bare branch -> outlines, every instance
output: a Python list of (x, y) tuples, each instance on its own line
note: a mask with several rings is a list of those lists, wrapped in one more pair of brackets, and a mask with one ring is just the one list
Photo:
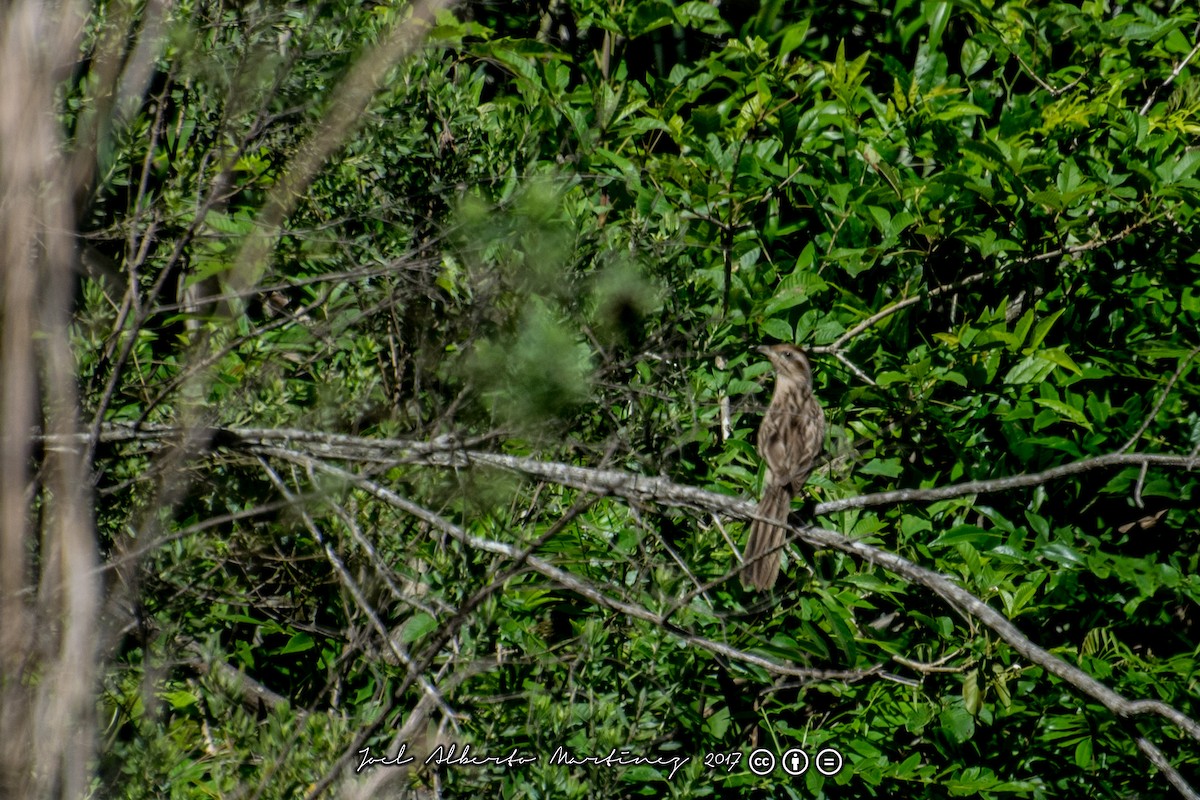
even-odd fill
[[(849, 329), (831, 343), (811, 348), (813, 353), (825, 353), (837, 356), (848, 342), (872, 326), (902, 310), (930, 298), (956, 291), (986, 278), (1020, 265), (1044, 261), (1068, 255), (1073, 255), (1101, 248), (1123, 239), (1136, 230), (1152, 221), (1155, 215), (1148, 214), (1118, 232), (1079, 244), (1050, 250), (1034, 256), (1017, 258), (994, 269), (973, 274), (952, 283), (935, 287), (900, 300), (872, 314)], [(846, 362), (860, 378), (864, 377), (859, 370)]]
[(880, 567), (928, 588), (961, 613), (979, 621), (1023, 656), (1103, 705), (1116, 716), (1124, 718), (1147, 715), (1157, 715), (1172, 722), (1194, 740), (1200, 743), (1200, 724), (1178, 710), (1157, 700), (1129, 700), (1080, 669), (1035, 644), (1004, 616), (977, 597), (940, 574), (895, 555), (832, 531), (816, 528), (794, 529), (798, 537), (813, 545), (837, 550)]
[[(1200, 725), (1179, 710), (1157, 700), (1130, 700), (1033, 642), (1000, 613), (941, 574), (915, 564), (899, 556), (829, 530), (812, 527), (792, 528), (794, 535), (813, 546), (837, 550), (928, 588), (967, 617), (976, 619), (1029, 660), (1100, 703), (1119, 718), (1152, 715), (1168, 720), (1200, 743)], [(670, 504), (721, 510), (746, 519), (753, 513), (753, 505), (691, 487), (675, 485), (662, 478), (649, 478), (612, 471), (596, 471), (560, 464), (537, 464), (530, 460), (500, 455), (441, 450), (427, 453), (431, 463), (488, 464), (516, 470), (593, 492), (599, 486), (633, 501), (651, 499)], [(1099, 467), (1138, 462), (1146, 459), (1183, 467), (1187, 457), (1110, 454), (1041, 473), (990, 482), (972, 482), (955, 487), (909, 493), (915, 496), (941, 498), (1025, 486)], [(658, 625), (664, 625), (664, 617), (639, 606), (611, 598), (591, 584), (533, 555), (526, 562), (535, 570), (603, 607)], [(688, 643), (780, 674), (798, 674), (788, 667), (672, 627), (665, 628)], [(318, 468), (362, 487), (389, 503), (419, 514), (429, 513), (384, 488), (370, 484), (342, 469), (323, 464)], [(519, 553), (513, 546), (476, 537), (442, 520), (442, 526), (458, 540), (474, 548), (514, 557)], [(908, 496), (901, 493), (880, 493), (874, 498)], [(286, 451), (264, 448), (278, 456), (289, 456)], [(812, 670), (799, 670), (812, 677)]]
[(1160, 394), (1155, 404), (1138, 429), (1120, 449), (1123, 453), (1133, 447), (1154, 421), (1161, 409), (1175, 384), (1183, 375), (1192, 361), (1200, 352), (1200, 345), (1190, 351), (1180, 362)]
[(1139, 466), (1144, 463), (1165, 467), (1176, 467), (1188, 470), (1190, 466), (1187, 456), (1138, 453), (1114, 453), (1080, 460), (1042, 471), (989, 480), (969, 481), (931, 489), (901, 489), (851, 497), (817, 504), (815, 510), (816, 514), (827, 514), (850, 509), (913, 502), (931, 502), (978, 494), (992, 493), (1040, 485), (1061, 478), (1093, 470), (1117, 466)]
[[(228, 447), (264, 457), (283, 459), (333, 476), (437, 527), (464, 545), (520, 563), (603, 608), (661, 627), (686, 643), (769, 672), (815, 680), (853, 680), (876, 674), (881, 668), (854, 672), (814, 670), (777, 662), (683, 630), (668, 621), (676, 606), (669, 604), (662, 614), (610, 595), (601, 588), (532, 554), (532, 550), (475, 536), (446, 519), (368, 479), (320, 459), (330, 458), (378, 464), (409, 464), (459, 468), (482, 466), (507, 470), (588, 492), (620, 496), (631, 502), (686, 507), (743, 519), (751, 519), (757, 506), (740, 499), (674, 483), (666, 479), (464, 449), (462, 445), (449, 436), (430, 443), (399, 440), (382, 441), (350, 436), (298, 430), (228, 429), (215, 434)], [(1158, 700), (1131, 700), (1038, 645), (999, 612), (949, 578), (889, 552), (824, 528), (789, 524), (793, 540), (801, 540), (814, 547), (839, 551), (927, 588), (968, 619), (977, 620), (1028, 660), (1098, 702), (1118, 717), (1158, 716), (1200, 743), (1200, 725), (1184, 713)], [(1096, 469), (1144, 464), (1189, 470), (1189, 456), (1145, 453), (1110, 453), (1034, 473), (928, 489), (897, 490), (820, 503), (813, 509), (819, 514), (905, 502), (924, 502), (1024, 488)], [(150, 439), (169, 436), (173, 429), (138, 430), (107, 425), (103, 435), (113, 439)], [(62, 437), (44, 437), (48, 442)]]
[[(384, 645), (388, 647), (398, 662), (409, 670), (411, 676), (448, 716), (454, 716), (454, 712), (449, 707), (433, 685), (425, 678), (400, 640), (389, 632), (376, 611), (367, 599), (343, 562), (304, 507), (294, 505), (301, 515), (306, 527), (323, 549), (330, 564), (359, 609), (365, 614), (379, 636)], [(261, 463), (265, 471), (276, 488), (284, 498), (294, 503), (295, 498), (280, 476), (264, 459)], [(305, 465), (311, 467), (312, 461)]]
[(857, 377), (865, 383), (871, 386), (877, 386), (876, 382), (846, 356), (841, 349), (832, 351), (833, 355), (840, 361), (846, 365)]
[(830, 344), (811, 348), (814, 353), (835, 353), (850, 340), (882, 320), (900, 311), (925, 299), (962, 288), (992, 275), (994, 271), (975, 273), (954, 283), (933, 288), (926, 292), (917, 294), (899, 301), (871, 315), (845, 332)]
[(1200, 795), (1174, 767), (1158, 747), (1144, 737), (1138, 736), (1135, 741), (1138, 747), (1157, 768), (1163, 773), (1167, 780), (1179, 793), (1186, 800), (1200, 800)]
[[(6, 4), (0, 18), (0, 234), (0, 360), (5, 375), (0, 393), (0, 629), (0, 786), (6, 795), (25, 797), (82, 797), (89, 793), (94, 752), (100, 584), (95, 573), (98, 557), (90, 483), (86, 465), (73, 445), (46, 449), (36, 479), (29, 470), (33, 450), (28, 428), (40, 415), (51, 434), (72, 440), (80, 429), (75, 362), (70, 346), (69, 329), (77, 258), (71, 234), (75, 227), (73, 192), (80, 187), (69, 179), (55, 101), (58, 81), (75, 60), (84, 23), (81, 3), (46, 3), (28, 0)], [(36, 602), (29, 602), (25, 590), (32, 590)]]
[[(723, 656), (759, 667), (769, 672), (817, 680), (852, 680), (864, 678), (870, 672), (856, 671), (816, 670), (783, 664), (688, 632), (666, 623), (662, 615), (640, 606), (608, 596), (591, 583), (536, 556), (528, 555), (523, 558), (531, 569), (600, 606), (632, 618), (660, 626), (684, 641)], [(265, 455), (311, 464), (314, 468), (354, 485), (395, 507), (412, 514), (434, 525), (461, 543), (473, 549), (517, 559), (524, 555), (524, 551), (516, 546), (472, 535), (458, 526), (384, 487), (346, 470), (314, 460), (303, 454), (278, 448), (255, 447), (254, 450)], [(692, 490), (703, 495), (710, 494), (701, 490)]]
[(1196, 55), (1200, 50), (1200, 40), (1185, 57), (1185, 58), (1178, 63), (1164, 82), (1155, 88), (1139, 110), (1139, 114), (1143, 116), (1147, 114), (1157, 97), (1159, 93), (1169, 87), (1181, 73), (1186, 66)]
[[(406, 440), (385, 440), (297, 429), (213, 428), (209, 435), (232, 446), (291, 444), (304, 444), (312, 456), (346, 461), (383, 464), (421, 464), (444, 467), (492, 466), (587, 491), (616, 494), (627, 498), (673, 506), (720, 512), (743, 519), (753, 518), (754, 503), (672, 482), (664, 478), (613, 470), (602, 470), (469, 449), (474, 443), (445, 437), (429, 442)], [(817, 503), (813, 513), (824, 516), (845, 510), (913, 502), (930, 502), (1029, 487), (1088, 471), (1119, 466), (1148, 465), (1193, 470), (1196, 465), (1189, 455), (1120, 452), (1087, 458), (1041, 471), (994, 479), (963, 482), (935, 488), (890, 490)], [(179, 433), (176, 427), (105, 425), (100, 441), (164, 441)], [(81, 435), (72, 437), (54, 436), (35, 437), (48, 443), (67, 444), (86, 438)]]
[[(247, 708), (254, 713), (259, 713), (263, 706), (273, 709), (291, 705), (291, 701), (227, 662), (210, 656), (204, 652), (203, 646), (198, 641), (191, 641), (184, 645), (184, 650), (192, 654), (192, 658), (186, 662), (201, 674), (216, 674)], [(302, 718), (308, 714), (307, 710), (301, 708), (296, 710), (297, 716)]]

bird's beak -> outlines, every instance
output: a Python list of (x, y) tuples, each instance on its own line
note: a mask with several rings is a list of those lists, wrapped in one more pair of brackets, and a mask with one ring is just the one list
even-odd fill
[(759, 352), (768, 356), (772, 353), (770, 345), (761, 345), (754, 348)]

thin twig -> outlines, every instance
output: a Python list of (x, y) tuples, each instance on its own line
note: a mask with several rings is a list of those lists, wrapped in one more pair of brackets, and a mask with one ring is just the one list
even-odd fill
[(872, 314), (845, 332), (830, 344), (810, 348), (815, 353), (836, 354), (850, 340), (882, 320), (908, 307), (927, 299), (960, 289), (986, 278), (1017, 266), (1044, 261), (1067, 255), (1073, 255), (1094, 250), (1123, 239), (1136, 230), (1152, 221), (1154, 215), (1148, 214), (1116, 233), (1076, 245), (1056, 249), (1033, 256), (1015, 259), (994, 269), (973, 274), (952, 283), (939, 286), (903, 299)]
[(1190, 61), (1200, 50), (1200, 40), (1187, 55), (1172, 71), (1162, 84), (1156, 87), (1139, 110), (1139, 115), (1143, 116), (1147, 114), (1161, 90), (1168, 88), (1175, 80)]
[(284, 499), (291, 502), (317, 543), (321, 545), (331, 566), (337, 574), (342, 585), (375, 629), (384, 645), (388, 647), (399, 663), (409, 670), (414, 679), (446, 715), (452, 717), (456, 715), (438, 691), (425, 677), (417, 667), (398, 636), (389, 631), (350, 573), (343, 561), (323, 534), (305, 507), (297, 503), (295, 494), (287, 487), (282, 478), (266, 459), (260, 458), (260, 463), (271, 481)]
[(1157, 416), (1175, 384), (1183, 375), (1193, 359), (1200, 353), (1200, 345), (1190, 351), (1180, 362), (1157, 399), (1155, 404), (1138, 429), (1120, 449), (1119, 452), (1124, 452), (1132, 448), (1149, 427)]

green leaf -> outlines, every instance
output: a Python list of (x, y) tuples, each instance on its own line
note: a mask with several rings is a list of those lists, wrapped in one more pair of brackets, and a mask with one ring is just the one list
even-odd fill
[(1049, 359), (1045, 358), (1043, 352), (1024, 358), (1010, 369), (1003, 379), (1004, 384), (1024, 384), (1038, 382), (1046, 378), (1053, 370), (1055, 363)]
[(694, 27), (712, 35), (716, 35), (728, 32), (729, 27), (722, 17), (719, 9), (715, 6), (699, 0), (690, 0), (675, 8), (675, 15), (677, 22), (681, 25)]
[(1034, 402), (1039, 405), (1050, 409), (1058, 413), (1059, 416), (1085, 428), (1091, 430), (1092, 426), (1081, 411), (1059, 400), (1051, 398), (1035, 398)]
[(1013, 333), (1013, 346), (1009, 348), (1014, 350), (1020, 347), (1021, 343), (1024, 342), (1029, 330), (1032, 326), (1034, 321), (1034, 313), (1031, 308), (1023, 314), (1016, 327)]
[(961, 744), (971, 739), (975, 731), (975, 722), (971, 714), (963, 707), (953, 706), (945, 709), (939, 714), (938, 718), (943, 734), (952, 741)]
[(806, 18), (798, 22), (790, 25), (784, 28), (781, 34), (780, 39), (779, 53), (781, 56), (789, 54), (798, 48), (804, 41), (807, 36), (809, 30), (811, 18)]
[(939, 47), (942, 36), (950, 20), (952, 8), (951, 2), (943, 1), (925, 4), (925, 16), (929, 25), (928, 46), (931, 50), (935, 50)]
[(630, 20), (630, 35), (637, 37), (660, 28), (672, 25), (677, 21), (671, 4), (665, 0), (645, 0), (635, 7), (634, 12)]
[(1093, 769), (1093, 741), (1090, 736), (1081, 740), (1077, 745), (1074, 752), (1074, 761), (1076, 765), (1082, 769)]
[(953, 547), (963, 544), (968, 544), (979, 550), (990, 550), (1000, 545), (1004, 538), (996, 531), (982, 528), (975, 525), (964, 524), (955, 526), (937, 537), (930, 546), (940, 546)]
[(299, 632), (291, 636), (286, 644), (278, 651), (280, 655), (285, 655), (293, 653), (304, 652), (311, 649), (314, 645), (314, 641), (309, 633)]
[(960, 56), (961, 66), (964, 76), (969, 77), (983, 68), (992, 55), (977, 39), (967, 39), (963, 44)]
[(970, 670), (964, 676), (962, 687), (962, 697), (965, 710), (973, 717), (978, 716), (983, 704), (983, 697), (979, 682), (979, 675), (977, 670)]
[(182, 690), (160, 692), (158, 696), (167, 701), (174, 710), (181, 710), (198, 704), (198, 697), (191, 692)]
[(861, 467), (860, 472), (867, 475), (878, 475), (888, 477), (897, 477), (904, 471), (899, 458), (891, 459), (873, 459), (869, 461)]
[(1052, 348), (1040, 352), (1038, 356), (1056, 365), (1064, 368), (1078, 375), (1082, 375), (1082, 371), (1075, 363), (1061, 348)]
[(792, 326), (786, 321), (778, 317), (774, 317), (764, 321), (760, 327), (768, 337), (783, 342), (795, 342)]
[(1181, 182), (1193, 176), (1200, 167), (1200, 150), (1193, 149), (1183, 154), (1173, 165), (1170, 174), (1169, 181), (1173, 183)]
[(1032, 352), (1040, 346), (1053, 325), (1061, 316), (1065, 311), (1065, 309), (1059, 309), (1050, 315), (1040, 320), (1035, 327), (1033, 335), (1026, 347), (1025, 352), (1028, 353)]

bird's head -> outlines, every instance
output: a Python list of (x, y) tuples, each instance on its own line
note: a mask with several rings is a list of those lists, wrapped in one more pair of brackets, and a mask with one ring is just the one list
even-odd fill
[(795, 345), (784, 343), (773, 345), (764, 345), (757, 348), (761, 352), (770, 360), (776, 371), (781, 376), (785, 376), (801, 382), (811, 383), (811, 367), (804, 350)]

